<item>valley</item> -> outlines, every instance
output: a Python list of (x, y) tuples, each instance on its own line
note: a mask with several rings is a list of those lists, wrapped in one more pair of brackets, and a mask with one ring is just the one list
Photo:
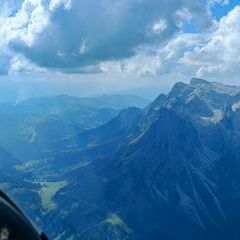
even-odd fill
[[(239, 123), (240, 119), (240, 88), (206, 81), (201, 79), (192, 79), (189, 84), (176, 83), (168, 94), (162, 94), (151, 103), (141, 107), (130, 104), (119, 112), (109, 120), (88, 130), (76, 125), (69, 127), (69, 123), (58, 125), (60, 114), (48, 116), (47, 124), (28, 125), (33, 119), (24, 116), (24, 122), (6, 121), (10, 125), (15, 124), (15, 133), (8, 132), (6, 127), (0, 141), (6, 150), (1, 151), (1, 169), (9, 168), (1, 178), (1, 187), (10, 194), (32, 219), (39, 226), (53, 239), (58, 240), (74, 239), (89, 240), (93, 239), (100, 240), (110, 239), (115, 240), (168, 240), (237, 239), (240, 234), (237, 224), (240, 219), (239, 196), (240, 188), (240, 153), (239, 149), (240, 139)], [(21, 143), (20, 149), (12, 149), (10, 141)], [(12, 137), (3, 139), (5, 134)], [(2, 122), (5, 115), (1, 113)], [(26, 153), (28, 148), (31, 153)], [(28, 137), (24, 139), (26, 132)]]

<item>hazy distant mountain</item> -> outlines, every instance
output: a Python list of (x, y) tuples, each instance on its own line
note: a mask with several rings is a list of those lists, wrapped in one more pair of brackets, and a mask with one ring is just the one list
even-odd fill
[(55, 97), (45, 97), (26, 100), (16, 103), (4, 103), (0, 104), (0, 129), (2, 134), (0, 136), (0, 146), (4, 147), (14, 155), (18, 159), (22, 161), (25, 160), (37, 159), (46, 157), (51, 152), (64, 147), (61, 144), (65, 139), (79, 132), (99, 126), (107, 122), (116, 117), (121, 109), (134, 106), (143, 107), (147, 106), (148, 100), (139, 97), (131, 96), (105, 96), (93, 98), (81, 98), (62, 95)]
[[(64, 132), (65, 127), (54, 118), (52, 124), (44, 124), (40, 135), (49, 131), (60, 124), (58, 129), (62, 129), (63, 133), (56, 131), (46, 144), (49, 148), (50, 153), (45, 158), (16, 164), (16, 176), (21, 176), (33, 185), (28, 189), (30, 196), (33, 191), (37, 192), (39, 197), (35, 199), (36, 210), (27, 209), (32, 216), (41, 215), (40, 219), (35, 219), (54, 239), (113, 240), (192, 240), (239, 239), (240, 233), (238, 223), (240, 219), (240, 147), (240, 88), (206, 81), (201, 79), (194, 79), (188, 84), (176, 83), (168, 94), (162, 94), (151, 103), (143, 109), (132, 107), (121, 111), (117, 116), (101, 126), (90, 130), (72, 129), (69, 135)], [(19, 202), (24, 206), (23, 199), (19, 198)]]
[(0, 103), (0, 112), (3, 113), (11, 112), (18, 113), (27, 113), (43, 115), (52, 114), (57, 114), (55, 115), (61, 114), (66, 111), (68, 112), (70, 111), (79, 110), (80, 108), (101, 109), (109, 109), (120, 110), (129, 107), (137, 107), (142, 108), (146, 106), (150, 101), (147, 99), (142, 97), (127, 95), (110, 95), (95, 97), (75, 97), (64, 95), (60, 95), (58, 96), (48, 97), (34, 98), (25, 100), (15, 103), (7, 102), (9, 103)]

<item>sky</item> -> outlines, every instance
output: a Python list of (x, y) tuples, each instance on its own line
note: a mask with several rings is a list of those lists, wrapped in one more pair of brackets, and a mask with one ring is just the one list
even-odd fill
[(193, 77), (197, 77), (232, 84), (240, 85), (240, 0), (0, 0), (0, 101), (9, 100), (18, 100), (33, 96), (67, 94), (83, 96), (96, 95), (122, 91), (129, 89), (138, 89), (147, 88), (166, 92), (176, 81), (188, 81)]

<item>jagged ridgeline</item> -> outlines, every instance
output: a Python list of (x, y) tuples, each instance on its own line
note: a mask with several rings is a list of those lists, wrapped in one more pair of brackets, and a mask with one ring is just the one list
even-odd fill
[[(2, 187), (8, 191), (34, 220), (41, 227), (55, 240), (96, 240), (224, 240), (228, 239), (236, 240), (240, 238), (240, 120), (240, 87), (225, 85), (194, 78), (189, 84), (176, 83), (168, 94), (162, 94), (154, 101), (145, 107), (128, 104), (125, 109), (119, 112), (119, 108), (104, 107), (113, 110), (110, 115), (97, 123), (93, 121), (94, 117), (99, 116), (101, 108), (94, 109), (94, 116), (89, 117), (95, 124), (82, 126), (78, 112), (82, 116), (90, 111), (80, 109), (75, 105), (69, 111), (67, 107), (60, 109), (54, 105), (55, 112), (46, 115), (39, 112), (24, 113), (23, 108), (13, 107), (20, 110), (16, 113), (24, 116), (15, 128), (26, 139), (12, 138), (20, 149), (11, 149), (12, 143), (3, 140), (6, 135), (13, 136), (7, 128), (0, 138), (4, 149), (0, 149), (2, 170), (7, 167), (9, 171), (0, 176)], [(13, 116), (1, 110), (1, 121), (8, 117), (7, 124), (17, 123), (12, 120)], [(28, 156), (27, 160), (17, 158), (16, 152)], [(34, 150), (28, 155), (21, 149), (30, 149), (30, 145)], [(34, 119), (40, 114), (42, 120), (36, 124)], [(24, 126), (31, 124), (23, 133)], [(74, 113), (73, 120), (68, 112)], [(43, 149), (39, 148), (40, 144), (45, 144)]]

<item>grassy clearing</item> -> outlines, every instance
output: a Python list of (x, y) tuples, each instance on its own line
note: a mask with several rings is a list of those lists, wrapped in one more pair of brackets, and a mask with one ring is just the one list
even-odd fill
[(106, 220), (106, 223), (110, 224), (114, 226), (117, 226), (118, 227), (126, 233), (130, 235), (131, 234), (133, 233), (132, 229), (127, 226), (120, 217), (116, 214), (109, 214)]
[(61, 181), (57, 182), (37, 182), (41, 185), (41, 189), (39, 191), (39, 195), (41, 199), (43, 207), (43, 210), (47, 212), (52, 210), (56, 208), (56, 204), (53, 199), (54, 196), (57, 192), (68, 184), (66, 181)]

